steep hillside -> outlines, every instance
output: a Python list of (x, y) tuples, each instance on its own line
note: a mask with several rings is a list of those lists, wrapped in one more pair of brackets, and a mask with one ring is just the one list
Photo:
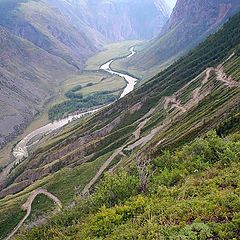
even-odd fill
[[(100, 41), (101, 37), (99, 33), (95, 32), (94, 34), (92, 29), (87, 26), (83, 26), (77, 21), (69, 19), (69, 15), (65, 14), (61, 9), (54, 6), (54, 1), (45, 1), (23, 0), (18, 1), (14, 0), (7, 1), (5, 0), (0, 1), (1, 6), (2, 16), (0, 22), (0, 24), (16, 35), (29, 41), (51, 54), (59, 57), (63, 59), (68, 63), (75, 66), (76, 68), (80, 68), (88, 56), (91, 55), (101, 48), (100, 42), (96, 42), (96, 40)], [(68, 7), (65, 11), (68, 12)]]
[[(45, 51), (37, 47), (28, 41), (14, 35), (0, 26), (0, 46), (1, 50), (0, 57), (0, 104), (1, 108), (0, 117), (0, 149), (7, 142), (11, 140), (24, 129), (35, 114), (42, 110), (43, 105), (47, 103), (54, 94), (54, 86), (56, 86), (68, 77), (75, 71), (74, 67), (68, 64), (60, 58), (49, 54)], [(65, 69), (64, 74), (61, 69), (61, 68)]]
[[(240, 14), (236, 14), (220, 31), (210, 37), (187, 55), (124, 98), (98, 112), (94, 115), (76, 122), (56, 133), (42, 140), (37, 149), (33, 149), (29, 157), (13, 168), (7, 180), (1, 183), (1, 191), (0, 196), (4, 199), (0, 200), (1, 226), (8, 226), (0, 230), (2, 236), (13, 228), (25, 214), (20, 208), (34, 189), (44, 188), (59, 199), (65, 205), (69, 205), (78, 195), (87, 196), (102, 175), (107, 170), (114, 171), (129, 164), (139, 162), (141, 168), (141, 159), (151, 159), (156, 157), (164, 150), (177, 148), (214, 128), (218, 128), (219, 120), (223, 121), (232, 117), (228, 124), (222, 126), (220, 133), (228, 130), (231, 125), (238, 129), (239, 123), (240, 89), (240, 71), (239, 67), (240, 57), (239, 49), (240, 41)], [(47, 208), (45, 201), (41, 200), (35, 207), (35, 213)], [(222, 158), (227, 161), (224, 155), (214, 155), (215, 151), (213, 149), (213, 163)], [(188, 218), (183, 222), (190, 224), (198, 215), (198, 211), (194, 211), (193, 219)], [(232, 156), (230, 162), (238, 152), (233, 146), (234, 153), (226, 156)], [(196, 158), (197, 164), (203, 159)], [(230, 171), (234, 173), (234, 166)], [(167, 176), (173, 174), (167, 172)], [(16, 217), (13, 220), (13, 212)], [(30, 218), (34, 221), (34, 215)], [(103, 236), (100, 232), (98, 237)], [(93, 225), (92, 230), (96, 229)], [(50, 233), (55, 234), (54, 230)]]
[(82, 68), (83, 64), (87, 57), (100, 50), (100, 43), (95, 42), (97, 38), (99, 42), (103, 37), (96, 38), (96, 34), (89, 35), (84, 29), (77, 26), (58, 10), (45, 1), (9, 0), (0, 0), (0, 10), (1, 14), (0, 25), (1, 32), (0, 39), (1, 48), (0, 55), (1, 61), (0, 78), (1, 82), (0, 101), (1, 106), (0, 125), (0, 149), (8, 142), (18, 135), (26, 127), (36, 114), (40, 112), (45, 104), (56, 94), (56, 88), (65, 80), (79, 74), (77, 71)]
[[(137, 39), (150, 39), (158, 35), (168, 19), (171, 12), (170, 7), (166, 4), (165, 0), (144, 0), (140, 1), (136, 0), (128, 1), (130, 0), (112, 0), (108, 1), (90, 0), (84, 0), (80, 1), (72, 0), (67, 0), (68, 4), (73, 7), (75, 14), (81, 15), (81, 20), (88, 23), (93, 29), (97, 30), (109, 41), (115, 41)], [(61, 2), (56, 5), (64, 4), (67, 5), (67, 3)], [(84, 12), (81, 10), (84, 9)]]
[(201, 41), (221, 26), (226, 20), (240, 9), (240, 2), (237, 0), (208, 0), (204, 1), (200, 0), (178, 0), (169, 20), (162, 30), (161, 36), (149, 42), (142, 51), (141, 51), (128, 62), (123, 63), (123, 67), (137, 68), (139, 70), (148, 72), (151, 71), (156, 72), (155, 69), (162, 68), (176, 59), (187, 51), (195, 46)]
[[(94, 12), (97, 16), (96, 21), (97, 29), (101, 29), (100, 31), (109, 39), (117, 40), (130, 39), (150, 39), (159, 34), (163, 26), (167, 20), (170, 14), (170, 10), (166, 4), (163, 0), (152, 1), (146, 0), (141, 1), (135, 0), (130, 1), (122, 0), (120, 1), (112, 1), (112, 5), (109, 2), (93, 1), (90, 2), (94, 2)], [(105, 16), (110, 16), (107, 18), (103, 17)], [(111, 27), (108, 29), (109, 25)]]

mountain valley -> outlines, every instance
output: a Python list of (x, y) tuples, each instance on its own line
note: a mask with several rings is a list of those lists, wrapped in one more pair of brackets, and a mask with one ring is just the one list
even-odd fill
[[(1, 106), (4, 106), (5, 111), (2, 111), (0, 133), (0, 149), (20, 134), (39, 112), (42, 112), (47, 103), (51, 100), (56, 98), (62, 83), (69, 79), (78, 77), (83, 69), (85, 61), (91, 56), (103, 49), (104, 45), (108, 42), (124, 40), (152, 38), (156, 29), (164, 24), (167, 20), (170, 13), (170, 8), (163, 1), (146, 1), (144, 8), (138, 1), (132, 2), (130, 6), (123, 2), (119, 3), (114, 1), (106, 3), (105, 1), (56, 1), (14, 0), (1, 0), (0, 5), (1, 17), (0, 21), (1, 29), (1, 38), (3, 52), (1, 53), (3, 78), (9, 79), (12, 74), (12, 85), (10, 90), (5, 86), (4, 91), (6, 96), (2, 96), (1, 101)], [(146, 9), (150, 9), (151, 13), (146, 22), (152, 24), (148, 33), (142, 32), (138, 25), (132, 22), (132, 19), (138, 23), (141, 16), (135, 15)], [(9, 63), (15, 63), (15, 70), (10, 69)], [(125, 14), (123, 22), (117, 18)], [(103, 26), (108, 26), (109, 33), (105, 31)], [(20, 90), (20, 83), (21, 79), (24, 81)], [(119, 26), (116, 22), (121, 22), (124, 26)], [(2, 88), (6, 83), (2, 80), (1, 84)], [(6, 42), (11, 43), (13, 46), (7, 46)], [(139, 8), (137, 12), (132, 11), (138, 7)], [(29, 51), (33, 52), (32, 56), (29, 56)], [(31, 66), (27, 66), (29, 59)], [(109, 19), (102, 17), (107, 15)], [(111, 27), (108, 23), (114, 23)], [(111, 36), (110, 32), (116, 35)], [(13, 88), (17, 89), (12, 92)], [(10, 101), (6, 102), (9, 97)], [(12, 48), (10, 52), (8, 48)]]
[(238, 0), (204, 1), (178, 0), (172, 13), (167, 1), (91, 0), (38, 0), (0, 0), (0, 12), (4, 13), (0, 21), (0, 105), (1, 109), (0, 128), (1, 147), (11, 141), (28, 126), (37, 113), (46, 119), (12, 142), (7, 165), (0, 168), (0, 239), (34, 240), (39, 239), (135, 239), (139, 240), (146, 239), (239, 239), (240, 139), (240, 5)]

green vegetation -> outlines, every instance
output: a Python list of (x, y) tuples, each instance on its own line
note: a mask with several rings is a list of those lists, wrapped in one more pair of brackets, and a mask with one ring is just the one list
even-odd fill
[(219, 125), (217, 129), (217, 134), (220, 136), (225, 136), (239, 129), (240, 129), (240, 113), (233, 115), (228, 119)]
[[(77, 86), (76, 86), (70, 90), (65, 93), (65, 97), (71, 99), (82, 99), (83, 97), (84, 96), (80, 93), (76, 93), (82, 89), (82, 87), (83, 86), (79, 85)], [(91, 84), (93, 83), (88, 83)]]
[(126, 84), (125, 80), (120, 77), (111, 75), (103, 72), (99, 72), (89, 71), (82, 74), (76, 77), (65, 82), (60, 91), (60, 96), (53, 106), (51, 106), (48, 112), (48, 118), (52, 121), (66, 116), (70, 113), (77, 111), (85, 111), (93, 107), (101, 105), (110, 103), (117, 100)]
[(52, 121), (56, 119), (59, 119), (63, 117), (67, 114), (77, 111), (86, 111), (90, 108), (107, 104), (111, 103), (117, 100), (118, 96), (114, 95), (107, 91), (95, 93), (87, 96), (83, 97), (81, 93), (76, 93), (75, 91), (71, 90), (64, 95), (70, 99), (70, 100), (63, 102), (52, 107), (49, 111), (49, 119)]
[[(124, 123), (131, 124), (136, 120), (140, 118), (149, 111), (149, 106), (155, 106), (160, 103), (165, 96), (171, 96), (188, 83), (194, 79), (205, 70), (209, 67), (216, 67), (223, 62), (239, 47), (240, 31), (240, 15), (239, 13), (233, 17), (216, 33), (212, 35), (188, 54), (144, 84), (133, 92), (131, 97), (125, 99), (125, 103), (132, 106), (146, 97), (146, 99), (139, 111), (135, 112), (133, 117), (130, 113), (123, 119)], [(230, 101), (234, 108), (234, 102), (238, 101), (237, 96), (239, 93), (239, 89), (232, 89), (222, 88), (222, 84), (216, 80), (215, 75), (212, 74), (208, 86), (210, 90), (213, 84), (212, 94), (204, 99), (196, 109), (191, 109), (191, 112), (185, 118), (183, 121), (173, 125), (171, 129), (171, 136), (169, 132), (160, 134), (159, 138), (167, 135), (171, 140), (179, 143), (183, 143), (180, 138), (184, 139), (184, 142), (191, 140), (191, 134), (193, 138), (200, 129), (196, 129), (196, 123), (200, 121), (204, 121), (201, 127), (202, 131), (210, 127), (216, 127), (217, 121), (217, 117), (213, 114), (220, 114), (222, 108), (225, 113), (227, 118), (233, 109), (229, 107)], [(191, 84), (186, 88), (181, 96), (182, 104), (186, 103), (191, 96), (192, 90), (199, 86), (199, 80)], [(234, 74), (239, 76), (239, 57), (235, 57), (227, 61), (228, 66), (235, 70)], [(156, 118), (157, 119), (152, 126), (153, 127), (162, 122), (167, 116), (164, 117)], [(182, 131), (178, 131), (180, 127)], [(188, 136), (186, 139), (186, 133)]]
[(54, 211), (56, 207), (52, 200), (47, 197), (48, 196), (42, 195), (38, 195), (33, 202), (32, 207), (31, 215), (29, 217), (27, 221), (30, 223), (33, 221), (35, 221), (40, 217), (42, 217), (45, 213), (47, 217), (47, 215), (49, 211)]
[(239, 174), (240, 166), (239, 162), (240, 156), (240, 134), (229, 136), (227, 141), (217, 136), (213, 131), (202, 138), (197, 139), (192, 143), (172, 152), (166, 151), (154, 159), (152, 164), (146, 167), (147, 187), (145, 193), (140, 193), (142, 180), (139, 167), (131, 167), (128, 172), (120, 171), (114, 175), (106, 175), (96, 188), (94, 194), (87, 200), (80, 200), (72, 210), (67, 210), (56, 216), (46, 225), (34, 229), (27, 233), (18, 236), (17, 239), (85, 239), (180, 239), (237, 239), (239, 227), (240, 195), (239, 196), (240, 182)]
[[(110, 154), (108, 153), (95, 160), (94, 162), (84, 163), (80, 166), (76, 166), (75, 168), (67, 168), (60, 171), (54, 174), (51, 174), (40, 181), (32, 185), (21, 192), (3, 199), (0, 199), (0, 239), (2, 239), (16, 226), (26, 213), (21, 209), (21, 205), (26, 201), (31, 191), (40, 187), (46, 189), (58, 197), (62, 203), (66, 206), (72, 203), (75, 197), (82, 191), (85, 186), (93, 177)], [(33, 204), (33, 211), (30, 217), (32, 220), (44, 216), (48, 215), (55, 207), (52, 202), (52, 201), (45, 197), (40, 195), (35, 200)]]
[[(52, 219), (48, 225), (33, 229), (30, 233), (23, 234), (19, 239), (153, 239), (237, 239), (239, 226), (239, 147), (240, 147), (238, 118), (239, 108), (239, 88), (225, 86), (212, 75), (200, 90), (202, 99), (187, 111), (176, 116), (177, 109), (164, 109), (164, 96), (172, 96), (200, 74), (208, 67), (215, 67), (223, 62), (235, 51), (240, 38), (239, 29), (240, 13), (221, 29), (219, 33), (212, 36), (185, 57), (122, 99), (93, 116), (72, 124), (58, 134), (49, 137), (35, 152), (33, 157), (29, 158), (29, 162), (23, 163), (21, 167), (35, 166), (30, 171), (46, 169), (52, 164), (57, 168), (56, 172), (46, 178), (41, 179), (33, 184), (34, 188), (40, 185), (45, 187), (52, 193), (57, 195), (66, 206), (73, 200), (78, 204), (71, 210), (67, 209)], [(91, 197), (86, 200), (80, 200), (76, 196), (95, 174), (97, 170), (116, 149), (135, 140), (133, 134), (141, 122), (139, 120), (154, 108), (151, 118), (141, 131), (141, 137), (146, 136), (151, 130), (162, 127), (146, 145), (142, 145), (131, 151), (125, 151), (114, 159), (112, 163), (119, 163), (116, 174), (106, 176), (96, 188)], [(183, 102), (190, 103), (192, 93), (199, 85), (200, 78), (184, 89), (180, 97)], [(153, 161), (146, 169), (134, 165), (138, 157), (149, 153)], [(89, 88), (96, 87), (95, 83), (91, 86), (76, 91), (72, 88), (83, 84), (77, 81), (65, 90), (83, 94), (83, 99), (89, 95), (82, 92)], [(238, 57), (226, 61), (230, 66), (239, 72)], [(203, 138), (196, 138), (215, 128), (218, 134), (211, 132)], [(223, 121), (232, 115), (234, 119), (228, 120), (219, 126), (219, 118)], [(8, 202), (11, 207), (11, 199), (2, 199), (3, 203)], [(119, 166), (124, 166), (127, 172), (119, 170)], [(87, 163), (84, 158), (93, 155)], [(18, 193), (11, 197), (17, 199)], [(0, 214), (4, 210), (0, 207)]]
[[(237, 55), (237, 49), (235, 53), (236, 55), (237, 56), (233, 56), (233, 58), (231, 62), (229, 63), (230, 62), (225, 63), (223, 67), (224, 67), (224, 69), (228, 75), (231, 75), (232, 79), (236, 81), (240, 81), (240, 75), (238, 66), (240, 65), (240, 57), (238, 53)], [(235, 64), (230, 64), (233, 63)]]
[(23, 203), (22, 200), (23, 199), (18, 199), (19, 202), (18, 203), (15, 201), (9, 202), (0, 207), (1, 209), (0, 230), (0, 239), (4, 239), (14, 227), (23, 217), (25, 214), (25, 212), (23, 210), (19, 209), (19, 204)]

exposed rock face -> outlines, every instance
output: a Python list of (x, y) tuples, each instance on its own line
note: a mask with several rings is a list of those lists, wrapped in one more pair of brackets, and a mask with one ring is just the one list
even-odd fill
[(202, 40), (221, 26), (226, 20), (240, 9), (240, 1), (236, 0), (178, 0), (176, 5), (169, 20), (163, 29), (160, 37), (154, 40), (140, 53), (133, 58), (131, 62), (132, 66), (137, 64), (141, 66), (145, 69), (158, 65), (169, 59), (179, 56), (179, 53), (183, 53), (197, 45)]
[(95, 16), (94, 23), (99, 31), (108, 39), (114, 40), (137, 39), (149, 39), (159, 34), (160, 30), (164, 24), (167, 20), (170, 14), (170, 10), (165, 1), (159, 0), (140, 0), (142, 1), (137, 0), (125, 1), (127, 0), (117, 1), (115, 0), (109, 1), (90, 0), (89, 3), (89, 7), (92, 8)]

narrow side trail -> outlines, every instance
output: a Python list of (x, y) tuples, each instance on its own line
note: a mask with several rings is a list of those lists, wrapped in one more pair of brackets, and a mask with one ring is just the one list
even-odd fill
[(114, 158), (120, 154), (123, 154), (122, 151), (125, 147), (126, 146), (122, 146), (113, 152), (113, 153), (104, 163), (96, 174), (92, 179), (85, 187), (81, 193), (82, 198), (83, 197), (87, 197), (89, 195), (89, 191), (91, 187), (95, 184), (100, 177), (109, 166), (114, 159)]
[(10, 234), (5, 240), (9, 240), (13, 237), (23, 224), (27, 218), (28, 218), (31, 213), (32, 209), (32, 204), (35, 199), (38, 195), (42, 194), (48, 197), (53, 200), (53, 201), (57, 206), (59, 211), (62, 207), (62, 205), (60, 200), (55, 196), (46, 190), (39, 188), (41, 189), (37, 189), (31, 193), (26, 202), (22, 205), (22, 209), (28, 212), (26, 214), (24, 217), (18, 224)]

